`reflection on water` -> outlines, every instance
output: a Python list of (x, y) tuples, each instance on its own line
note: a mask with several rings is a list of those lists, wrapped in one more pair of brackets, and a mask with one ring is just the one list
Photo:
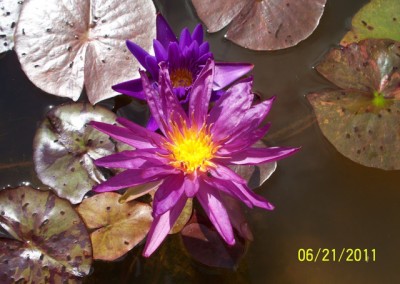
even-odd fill
[[(398, 270), (400, 250), (400, 195), (400, 171), (390, 172), (363, 167), (341, 156), (323, 136), (311, 115), (311, 107), (304, 98), (305, 93), (332, 86), (315, 72), (312, 68), (328, 49), (338, 43), (348, 27), (352, 16), (368, 0), (329, 0), (320, 25), (312, 36), (296, 47), (276, 52), (255, 52), (238, 47), (225, 40), (222, 32), (207, 36), (216, 59), (222, 61), (246, 61), (254, 63), (255, 90), (268, 97), (276, 94), (277, 98), (268, 119), (273, 125), (265, 140), (271, 145), (303, 146), (301, 152), (292, 157), (279, 162), (277, 171), (258, 192), (268, 198), (276, 207), (275, 211), (269, 212), (259, 209), (248, 211), (255, 238), (236, 272), (209, 269), (194, 263), (183, 252), (175, 253), (180, 241), (177, 236), (170, 237), (159, 251), (150, 260), (135, 256), (142, 251), (139, 247), (119, 262), (110, 264), (96, 263), (94, 275), (86, 280), (87, 283), (183, 283), (189, 282), (256, 283), (400, 283)], [(14, 53), (9, 53), (0, 60), (0, 186), (15, 186), (24, 181), (31, 182), (33, 186), (41, 185), (34, 173), (32, 163), (32, 139), (38, 123), (51, 105), (57, 105), (68, 100), (47, 95), (33, 86), (22, 72)], [(340, 250), (346, 248), (376, 249), (376, 262), (344, 262), (338, 263), (318, 261), (314, 263), (298, 261), (298, 249), (323, 248)], [(194, 27), (197, 21), (189, 0), (160, 0), (156, 2), (177, 33), (185, 26)], [(133, 107), (143, 117), (148, 111), (141, 104), (120, 107), (121, 114), (128, 115)], [(130, 114), (130, 119), (136, 119), (140, 116)], [(143, 118), (139, 122), (145, 123)]]

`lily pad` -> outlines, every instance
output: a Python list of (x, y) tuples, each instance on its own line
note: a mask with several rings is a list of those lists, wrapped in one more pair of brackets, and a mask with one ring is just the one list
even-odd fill
[(236, 238), (236, 242), (234, 246), (228, 246), (216, 231), (203, 224), (197, 223), (191, 223), (184, 228), (181, 232), (184, 246), (193, 258), (197, 261), (208, 266), (221, 268), (234, 269), (236, 268), (245, 251), (245, 247), (244, 243)]
[(81, 94), (84, 85), (90, 102), (93, 104), (119, 94), (112, 90), (111, 86), (122, 81), (131, 80), (131, 73), (126, 70), (137, 70), (141, 65), (129, 55), (124, 43), (127, 39), (132, 40), (146, 50), (150, 51), (156, 34), (155, 27), (156, 13), (153, 1), (149, 0), (123, 1), (76, 0), (68, 1), (48, 0), (29, 0), (24, 5), (15, 31), (15, 48), (22, 67), (28, 77), (35, 85), (48, 93), (77, 100)]
[(257, 50), (274, 50), (287, 48), (295, 45), (309, 36), (317, 27), (324, 10), (326, 0), (306, 0), (302, 1), (290, 0), (283, 1), (279, 0), (227, 0), (191, 0), (194, 6), (200, 19), (204, 22), (207, 27), (209, 32), (215, 32), (220, 30), (230, 23), (227, 33), (225, 37), (237, 44), (246, 48)]
[(396, 0), (373, 0), (359, 10), (352, 20), (352, 28), (344, 37), (341, 42), (341, 45), (347, 45), (354, 42), (358, 42), (367, 38), (386, 39), (392, 39), (400, 42), (400, 17), (399, 13), (400, 9), (400, 1)]
[(344, 155), (354, 161), (363, 165), (388, 170), (400, 170), (400, 156), (393, 154), (398, 152), (400, 141), (400, 75), (399, 71), (400, 65), (400, 43), (390, 40), (383, 40), (371, 39), (352, 44), (347, 47), (336, 48), (330, 51), (323, 60), (316, 68), (320, 73), (339, 87), (335, 90), (325, 90), (318, 93), (310, 93), (307, 97), (314, 109), (320, 128), (329, 141)]
[(79, 278), (88, 275), (92, 261), (92, 250), (89, 235), (84, 224), (69, 202), (59, 198), (51, 192), (35, 190), (29, 187), (21, 187), (14, 189), (5, 189), (0, 192), (0, 225), (15, 239), (0, 239), (0, 283), (78, 283)]
[(93, 246), (93, 255), (94, 259), (99, 259), (111, 261), (120, 257), (133, 248), (145, 238), (150, 228), (153, 219), (151, 215), (152, 209), (150, 205), (143, 203), (134, 201), (122, 203), (118, 203), (121, 195), (113, 192), (105, 192), (86, 199), (77, 208), (89, 229), (97, 229), (91, 233), (91, 238)]
[(81, 202), (85, 194), (92, 189), (93, 186), (106, 180), (105, 175), (93, 164), (95, 159), (115, 153), (116, 149), (115, 143), (110, 140), (108, 135), (102, 133), (87, 125), (92, 120), (110, 123), (114, 123), (116, 118), (115, 114), (105, 108), (98, 106), (94, 107), (89, 104), (81, 103), (70, 103), (52, 109), (46, 116), (44, 120), (39, 127), (34, 138), (34, 159), (35, 169), (40, 180), (45, 184), (53, 188), (59, 196), (67, 199), (74, 204)]
[(186, 203), (181, 213), (178, 218), (175, 222), (169, 233), (170, 234), (175, 234), (180, 232), (189, 221), (192, 215), (193, 211), (193, 200), (192, 198), (188, 198)]
[(14, 46), (14, 33), (16, 24), (24, 1), (10, 0), (0, 0), (0, 53), (2, 53), (12, 49)]

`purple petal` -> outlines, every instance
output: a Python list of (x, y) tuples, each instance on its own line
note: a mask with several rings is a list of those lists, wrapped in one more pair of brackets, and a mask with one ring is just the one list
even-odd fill
[(144, 91), (143, 93), (142, 83), (140, 78), (136, 79), (120, 83), (113, 86), (112, 87), (113, 90), (120, 93), (139, 99), (144, 100), (145, 98)]
[(155, 148), (156, 146), (150, 141), (146, 138), (138, 135), (134, 133), (128, 129), (114, 125), (109, 124), (105, 123), (92, 121), (88, 124), (100, 131), (107, 134), (113, 138), (117, 140), (139, 149), (148, 148)]
[(157, 175), (150, 175), (144, 176), (143, 173), (148, 171), (148, 169), (128, 169), (121, 173), (94, 187), (92, 191), (99, 192), (105, 192), (118, 190), (120, 189), (138, 185), (154, 181), (159, 180), (168, 175), (171, 174), (171, 169), (169, 172), (167, 167), (159, 167), (162, 173)]
[(192, 39), (198, 42), (199, 47), (203, 42), (203, 29), (201, 24), (197, 24), (195, 28), (192, 33)]
[(100, 158), (95, 161), (96, 166), (100, 166), (110, 168), (136, 169), (141, 168), (145, 163), (147, 167), (148, 166), (164, 165), (168, 163), (167, 159), (160, 156), (160, 149), (139, 149), (135, 150), (131, 150), (125, 151)]
[(251, 93), (252, 83), (252, 78), (247, 78), (240, 81), (227, 90), (215, 104), (211, 110), (207, 119), (207, 124), (213, 124), (211, 130), (214, 138), (218, 141), (226, 139), (234, 132), (236, 126), (240, 124), (243, 117), (250, 107), (253, 100), (253, 94)]
[(286, 157), (293, 154), (301, 148), (272, 147), (268, 148), (249, 148), (237, 153), (233, 154), (229, 160), (229, 163), (233, 164), (246, 165), (255, 165), (263, 163), (276, 161)]
[(158, 40), (154, 40), (153, 42), (153, 46), (156, 58), (158, 62), (165, 61), (167, 61), (168, 57), (168, 55), (167, 51), (164, 47)]
[(146, 128), (146, 129), (150, 131), (154, 132), (159, 129), (158, 125), (156, 121), (152, 115), (151, 114), (147, 123)]
[(189, 30), (186, 28), (184, 28), (181, 32), (181, 34), (179, 40), (179, 46), (181, 50), (188, 46), (192, 43), (192, 39)]
[(146, 138), (150, 141), (154, 142), (155, 145), (160, 146), (162, 145), (163, 141), (164, 138), (160, 135), (133, 122), (125, 118), (121, 117), (118, 117), (116, 121), (130, 130), (137, 135)]
[(210, 187), (205, 182), (200, 183), (201, 189), (196, 196), (206, 213), (212, 223), (218, 232), (228, 245), (235, 245), (235, 240), (231, 224), (227, 212), (222, 203), (218, 191)]
[(170, 68), (181, 68), (182, 62), (183, 62), (182, 57), (181, 51), (178, 44), (179, 43), (173, 43), (169, 44), (168, 49), (168, 56)]
[(159, 42), (163, 45), (165, 49), (167, 49), (170, 42), (177, 42), (177, 39), (174, 33), (171, 28), (168, 24), (164, 17), (160, 14), (157, 15), (156, 23), (156, 27), (157, 33), (156, 37)]
[(216, 167), (214, 168), (210, 168), (209, 170), (209, 174), (210, 172), (211, 176), (215, 177), (221, 180), (230, 180), (237, 183), (241, 184), (245, 184), (248, 182), (245, 180), (237, 174), (232, 170), (231, 169), (220, 164), (216, 164)]
[(157, 190), (154, 196), (153, 205), (153, 218), (163, 214), (171, 209), (181, 197), (184, 192), (184, 178), (183, 174), (178, 174), (171, 176), (167, 177)]
[(199, 49), (199, 56), (203, 56), (204, 54), (209, 53), (210, 47), (209, 48), (209, 43), (207, 42), (202, 42), (204, 43), (200, 44)]
[(208, 60), (205, 66), (201, 71), (196, 80), (193, 84), (191, 91), (190, 99), (189, 104), (189, 112), (192, 124), (196, 124), (198, 128), (201, 128), (205, 122), (208, 111), (208, 108), (211, 95), (213, 78), (214, 76), (214, 60)]
[(142, 48), (138, 45), (128, 40), (126, 42), (126, 46), (139, 62), (147, 71), (148, 67), (146, 63), (146, 58), (149, 57), (153, 57)]
[(151, 56), (147, 56), (145, 60), (147, 68), (147, 70), (155, 81), (156, 80), (158, 79), (158, 74), (159, 68), (158, 63), (156, 58)]
[(215, 64), (215, 73), (213, 90), (219, 90), (227, 86), (231, 83), (235, 81), (249, 72), (253, 69), (254, 65), (249, 63), (222, 63), (220, 62)]
[(184, 181), (183, 187), (185, 191), (187, 197), (191, 198), (195, 196), (197, 193), (199, 189), (199, 180), (197, 174), (197, 172), (194, 172), (194, 173), (190, 175), (186, 175)]
[(180, 214), (186, 204), (187, 198), (183, 193), (177, 201), (174, 207), (170, 210), (159, 216), (155, 217), (152, 224), (149, 232), (147, 238), (146, 244), (143, 252), (143, 256), (148, 257), (158, 248), (161, 243), (165, 238), (170, 231)]

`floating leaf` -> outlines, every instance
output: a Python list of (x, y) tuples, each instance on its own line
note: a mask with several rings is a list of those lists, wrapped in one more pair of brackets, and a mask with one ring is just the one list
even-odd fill
[(59, 198), (51, 192), (35, 190), (29, 187), (21, 187), (14, 189), (5, 189), (0, 192), (0, 225), (15, 239), (0, 239), (0, 283), (65, 283), (76, 283), (79, 277), (85, 276), (89, 273), (92, 261), (92, 250), (89, 235), (84, 224), (72, 207), (67, 201)]
[(184, 208), (183, 209), (181, 213), (175, 223), (171, 229), (170, 234), (174, 234), (180, 232), (183, 228), (189, 221), (192, 215), (193, 211), (193, 200), (192, 198), (188, 198)]
[(184, 245), (192, 257), (197, 261), (208, 266), (223, 268), (234, 269), (236, 268), (241, 257), (245, 251), (245, 246), (240, 240), (236, 239), (236, 244), (233, 246), (228, 246), (215, 230), (211, 229), (205, 225), (197, 223), (191, 223), (184, 228), (181, 232)]
[(110, 260), (114, 260), (120, 257), (130, 250), (143, 240), (149, 231), (152, 220), (151, 214), (152, 210), (148, 204), (134, 201), (123, 203), (118, 203), (121, 195), (113, 192), (106, 192), (86, 199), (79, 205), (78, 210), (89, 229), (96, 229), (91, 235), (93, 247), (93, 256), (95, 259)]
[(126, 202), (137, 199), (138, 198), (148, 193), (154, 195), (154, 193), (162, 183), (162, 180), (159, 181), (151, 182), (135, 186), (129, 187), (121, 197), (119, 201), (120, 203)]
[(320, 128), (329, 141), (345, 156), (363, 165), (388, 170), (400, 169), (400, 156), (393, 154), (398, 152), (400, 143), (400, 75), (399, 71), (400, 65), (400, 43), (390, 40), (365, 40), (357, 44), (352, 44), (347, 47), (334, 49), (330, 51), (321, 63), (317, 66), (317, 70), (328, 79), (337, 85), (341, 89), (323, 91), (318, 94), (309, 94), (307, 97), (314, 109)]
[(14, 46), (14, 33), (16, 24), (24, 1), (8, 0), (0, 0), (0, 13), (2, 14), (0, 18), (0, 53), (2, 53), (12, 49)]
[(243, 1), (231, 0), (227, 1), (221, 0), (191, 0), (200, 18), (207, 27), (209, 32), (215, 32), (223, 28), (231, 22), (226, 37), (237, 44), (249, 49), (258, 50), (274, 50), (287, 48), (295, 45), (309, 36), (317, 27), (324, 10), (326, 0), (307, 0), (303, 1), (289, 0), (284, 1), (278, 0), (253, 0)]
[(15, 33), (15, 48), (23, 69), (29, 78), (35, 85), (48, 93), (77, 100), (81, 94), (84, 84), (90, 102), (94, 104), (102, 100), (118, 95), (110, 87), (117, 83), (132, 79), (132, 72), (126, 70), (137, 70), (141, 65), (129, 55), (125, 46), (125, 40), (130, 39), (146, 50), (150, 52), (155, 34), (155, 20), (156, 14), (154, 5), (151, 0), (121, 1), (78, 0), (66, 1), (51, 0), (47, 1), (32, 0), (24, 4)]
[(115, 114), (104, 108), (99, 106), (94, 107), (89, 104), (81, 103), (72, 103), (59, 106), (53, 109), (49, 112), (37, 131), (34, 140), (34, 157), (35, 169), (41, 181), (55, 190), (59, 196), (67, 199), (74, 204), (79, 203), (87, 192), (91, 190), (93, 186), (106, 180), (98, 168), (94, 165), (93, 160), (111, 154), (115, 152), (115, 144), (110, 140), (108, 136), (87, 125), (92, 120), (110, 123), (114, 123), (116, 118)]
[(396, 0), (373, 0), (361, 8), (352, 20), (352, 28), (344, 37), (341, 42), (341, 45), (347, 45), (351, 43), (356, 42), (369, 38), (391, 39), (400, 41), (400, 18), (399, 14), (400, 8), (400, 1)]

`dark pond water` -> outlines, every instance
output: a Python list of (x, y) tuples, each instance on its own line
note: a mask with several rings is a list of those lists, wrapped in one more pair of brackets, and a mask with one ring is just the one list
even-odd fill
[[(135, 250), (122, 260), (114, 263), (97, 262), (94, 267), (94, 274), (84, 281), (88, 283), (400, 283), (400, 186), (400, 171), (387, 172), (358, 165), (339, 154), (323, 136), (312, 116), (311, 108), (304, 96), (309, 92), (332, 86), (312, 69), (327, 50), (338, 43), (349, 26), (351, 17), (367, 0), (329, 0), (320, 25), (310, 38), (293, 48), (275, 52), (254, 52), (236, 46), (223, 38), (224, 31), (207, 36), (215, 56), (219, 61), (247, 61), (255, 64), (254, 74), (255, 88), (265, 98), (276, 94), (277, 100), (268, 118), (272, 123), (272, 128), (265, 140), (271, 145), (303, 146), (301, 152), (279, 163), (277, 171), (258, 192), (269, 199), (277, 208), (272, 213), (257, 209), (246, 212), (255, 237), (236, 271), (209, 269), (194, 263), (184, 254), (174, 249), (179, 241), (178, 237), (170, 237), (162, 249), (149, 259), (139, 258), (141, 248)], [(33, 86), (23, 73), (14, 53), (9, 51), (0, 61), (0, 188), (8, 185), (15, 186), (26, 180), (36, 186), (41, 185), (34, 173), (32, 163), (32, 141), (35, 130), (41, 118), (51, 105), (57, 105), (68, 100), (47, 95)], [(369, 262), (302, 262), (298, 260), (298, 250), (310, 248), (316, 250), (320, 248), (336, 249), (338, 255), (344, 248), (375, 250), (376, 260), (370, 258)], [(185, 26), (193, 28), (198, 20), (188, 0), (160, 0), (156, 3), (177, 33)]]

